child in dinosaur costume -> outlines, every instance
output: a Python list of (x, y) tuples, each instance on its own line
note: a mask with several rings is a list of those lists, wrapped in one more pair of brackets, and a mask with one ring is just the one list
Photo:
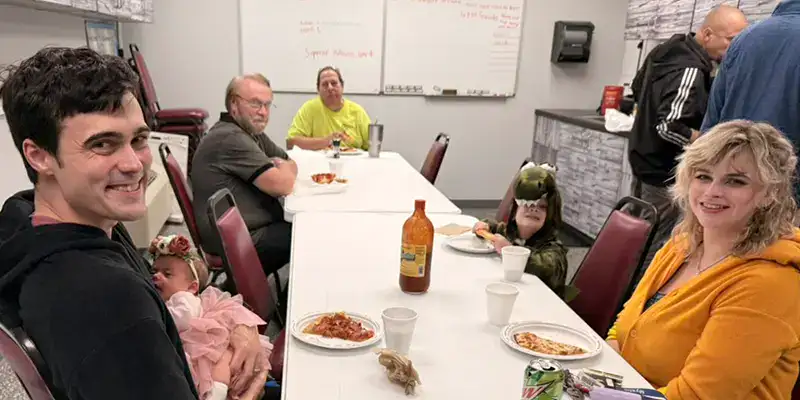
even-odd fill
[(567, 265), (567, 250), (558, 238), (558, 231), (562, 223), (561, 209), (562, 205), (561, 198), (556, 185), (554, 172), (552, 166), (529, 163), (520, 172), (514, 187), (514, 195), (515, 201), (512, 205), (508, 222), (488, 220), (477, 222), (472, 231), (493, 243), (497, 252), (501, 253), (502, 248), (510, 245), (525, 246), (532, 251), (525, 269), (526, 273), (534, 274), (564, 300), (569, 301), (577, 295), (577, 289), (566, 284)]

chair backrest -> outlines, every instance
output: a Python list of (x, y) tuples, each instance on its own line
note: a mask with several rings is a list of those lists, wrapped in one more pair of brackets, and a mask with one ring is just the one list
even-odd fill
[(236, 287), (236, 291), (243, 296), (244, 301), (265, 321), (269, 321), (276, 309), (276, 302), (249, 232), (232, 195), (228, 189), (223, 188), (212, 195), (209, 200), (208, 216), (212, 225), (216, 230), (222, 244), (224, 264), (230, 269), (225, 272), (230, 274)]
[(446, 152), (449, 145), (450, 137), (443, 133), (439, 133), (431, 147), (421, 168), (421, 174), (432, 184), (434, 184), (437, 177)]
[(144, 103), (143, 106), (146, 117), (151, 121), (160, 109), (159, 103), (153, 81), (141, 52), (136, 44), (130, 44), (129, 46), (131, 54), (130, 64), (140, 77), (141, 95)]
[(284, 362), (286, 339), (286, 333), (285, 328), (281, 330), (273, 343), (273, 349), (270, 358), (271, 369), (270, 374), (277, 380), (282, 380), (282, 375)]
[(201, 243), (193, 206), (193, 195), (188, 182), (182, 171), (177, 159), (171, 152), (167, 144), (162, 142), (159, 147), (159, 153), (166, 172), (184, 218), (188, 230), (196, 248), (201, 250)]
[[(580, 266), (572, 282), (580, 290), (579, 294), (569, 305), (579, 316), (601, 336), (605, 336), (613, 321), (623, 297), (627, 292), (636, 271), (643, 262), (657, 227), (657, 210), (653, 205), (633, 197), (624, 197), (612, 210)], [(652, 217), (644, 219), (625, 213), (621, 210), (631, 203), (647, 209)]]
[(524, 166), (532, 160), (528, 156), (522, 163), (519, 168), (515, 173), (513, 178), (504, 196), (501, 201), (497, 211), (495, 219), (500, 222), (508, 222), (513, 204), (514, 198), (514, 187), (519, 176), (519, 170)]
[(59, 398), (53, 395), (48, 385), (42, 368), (46, 369), (31, 340), (19, 329), (10, 329), (0, 323), (0, 353), (10, 366), (19, 379), (31, 400), (51, 400)]

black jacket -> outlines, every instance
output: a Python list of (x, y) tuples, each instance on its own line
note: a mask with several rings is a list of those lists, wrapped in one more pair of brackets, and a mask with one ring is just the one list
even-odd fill
[(711, 86), (712, 59), (694, 38), (694, 34), (686, 35), (678, 34), (652, 50), (634, 79), (632, 86), (638, 109), (631, 134), (629, 158), (633, 174), (641, 181), (650, 185), (663, 187), (671, 184), (677, 163), (676, 158), (682, 151), (683, 147), (688, 144), (693, 130), (699, 130), (705, 114)]
[(25, 191), (9, 198), (0, 212), (0, 297), (3, 324), (19, 325), (33, 341), (48, 367), (53, 384), (61, 394), (73, 400), (130, 399), (198, 399), (176, 327), (166, 307), (152, 284), (146, 262), (136, 251), (126, 231), (119, 224), (110, 239), (101, 229), (84, 225), (60, 223), (33, 227), (31, 223), (33, 191)]

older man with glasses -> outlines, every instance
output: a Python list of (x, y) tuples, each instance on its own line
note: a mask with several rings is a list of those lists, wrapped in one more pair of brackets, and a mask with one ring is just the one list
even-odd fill
[[(297, 167), (284, 150), (277, 146), (263, 131), (268, 124), (273, 98), (273, 94), (269, 80), (260, 74), (251, 74), (233, 78), (227, 88), (225, 101), (227, 112), (222, 113), (219, 120), (200, 142), (194, 156), (191, 177), (194, 199), (194, 207), (199, 216), (203, 216), (208, 208), (208, 200), (218, 190), (226, 188), (231, 191), (251, 235), (266, 274), (275, 272), (289, 262), (291, 242), (291, 224), (285, 221), (279, 199), (291, 193), (297, 176)], [(223, 249), (208, 218), (198, 217), (196, 221), (205, 250), (213, 254), (221, 254)]]

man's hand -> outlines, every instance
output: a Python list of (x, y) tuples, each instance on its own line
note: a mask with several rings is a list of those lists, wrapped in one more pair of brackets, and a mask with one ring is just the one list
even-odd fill
[(233, 349), (233, 354), (230, 365), (231, 377), (230, 393), (238, 396), (245, 392), (249, 388), (253, 378), (258, 376), (262, 371), (266, 370), (268, 360), (265, 359), (263, 350), (261, 346), (257, 329), (254, 327), (248, 327), (244, 325), (239, 325), (232, 331), (230, 339), (230, 345)]
[(273, 163), (276, 168), (290, 170), (296, 177), (297, 173), (297, 165), (295, 161), (290, 159), (288, 160), (278, 157), (271, 158)]
[(297, 163), (293, 160), (284, 160), (281, 165), (282, 168), (285, 168), (290, 170), (296, 177), (298, 170)]
[(238, 396), (234, 395), (229, 397), (235, 400), (257, 400), (261, 398), (264, 390), (265, 384), (268, 377), (268, 369), (264, 368), (257, 376), (256, 375), (247, 389), (244, 393)]
[(334, 132), (331, 136), (335, 139), (339, 139), (343, 141), (348, 141), (352, 139), (352, 135), (351, 137), (347, 132), (343, 131), (341, 132)]
[(341, 132), (335, 132), (326, 137), (325, 139), (329, 145), (330, 146), (332, 146), (333, 142), (333, 140), (337, 139), (341, 141), (342, 144), (346, 144), (352, 141), (352, 137), (347, 133), (343, 131)]

